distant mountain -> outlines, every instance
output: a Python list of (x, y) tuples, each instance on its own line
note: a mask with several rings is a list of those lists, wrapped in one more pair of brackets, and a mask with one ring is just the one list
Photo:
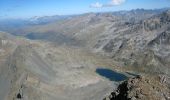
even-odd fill
[(68, 19), (73, 17), (76, 15), (56, 15), (54, 16), (44, 16), (40, 17), (36, 16), (29, 19), (27, 20), (32, 24), (45, 24), (56, 21), (61, 20)]
[(46, 16), (40, 17), (36, 16), (31, 18), (21, 19), (6, 19), (0, 20), (0, 30), (2, 31), (11, 32), (9, 33), (14, 33), (14, 31), (19, 30), (22, 28), (30, 26), (39, 25), (47, 24), (50, 23), (61, 20), (72, 18), (72, 17), (76, 15), (64, 15), (58, 16), (60, 15), (56, 15), (54, 16)]

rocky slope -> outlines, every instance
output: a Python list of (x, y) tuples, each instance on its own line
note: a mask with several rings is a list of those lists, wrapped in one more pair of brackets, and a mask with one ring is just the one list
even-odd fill
[(37, 41), (33, 41), (19, 37), (17, 38), (6, 33), (1, 32), (0, 37), (1, 37), (0, 66), (0, 88), (1, 88), (0, 92), (1, 100), (97, 100), (101, 99), (109, 92), (111, 92), (111, 88), (115, 88), (117, 84), (114, 84), (105, 78), (99, 75), (95, 72), (97, 68), (107, 66), (112, 65), (109, 60), (99, 57), (86, 51), (79, 48), (75, 48), (71, 47), (55, 45), (55, 44), (49, 42)]
[(169, 66), (168, 66), (170, 61), (169, 58), (169, 42), (168, 44), (169, 38), (169, 17), (170, 19), (169, 11), (163, 13), (162, 14), (156, 15), (148, 19), (143, 20), (138, 23), (133, 25), (129, 25), (123, 24), (119, 27), (121, 29), (115, 30), (111, 29), (108, 33), (110, 34), (106, 35), (103, 35), (95, 46), (97, 52), (101, 52), (104, 51), (103, 53), (107, 54), (115, 60), (119, 62), (123, 62), (121, 66), (130, 66), (134, 67), (134, 69), (143, 71), (147, 72), (158, 72), (168, 74)]

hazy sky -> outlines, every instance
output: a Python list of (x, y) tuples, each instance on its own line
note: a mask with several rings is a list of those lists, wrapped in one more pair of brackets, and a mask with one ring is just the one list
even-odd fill
[(170, 7), (170, 0), (0, 0), (0, 18), (22, 18), (36, 16), (60, 15), (77, 14), (89, 12), (99, 12), (110, 11), (127, 10), (140, 8), (151, 9), (159, 8)]

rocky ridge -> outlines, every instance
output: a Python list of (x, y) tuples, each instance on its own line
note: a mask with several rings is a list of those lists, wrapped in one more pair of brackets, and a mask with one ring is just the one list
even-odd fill
[(116, 90), (112, 92), (109, 96), (103, 99), (104, 100), (170, 100), (170, 91), (168, 86), (167, 83), (162, 82), (161, 78), (155, 77), (151, 77), (153, 78), (146, 76), (137, 76), (139, 77), (132, 78), (126, 81), (121, 83)]

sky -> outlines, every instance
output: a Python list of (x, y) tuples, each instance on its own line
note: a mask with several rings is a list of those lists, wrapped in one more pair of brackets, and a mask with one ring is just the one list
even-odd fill
[(0, 0), (0, 18), (27, 18), (35, 16), (44, 16), (61, 15), (80, 14), (84, 13), (93, 12), (106, 12), (111, 11), (128, 10), (140, 8), (149, 9), (156, 9), (161, 8), (170, 7), (170, 0)]

